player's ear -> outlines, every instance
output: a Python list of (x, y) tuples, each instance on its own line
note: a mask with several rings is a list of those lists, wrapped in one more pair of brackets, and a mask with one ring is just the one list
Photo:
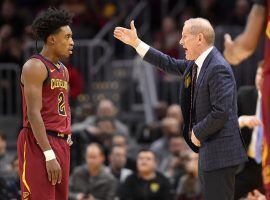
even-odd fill
[(52, 45), (56, 44), (55, 43), (55, 36), (53, 35), (49, 35), (47, 39), (47, 44)]

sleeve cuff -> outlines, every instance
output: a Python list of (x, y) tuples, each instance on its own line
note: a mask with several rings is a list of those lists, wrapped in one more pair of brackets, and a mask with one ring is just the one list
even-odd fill
[(145, 43), (141, 41), (137, 47), (136, 50), (139, 55), (143, 58), (148, 51), (150, 47), (150, 46)]

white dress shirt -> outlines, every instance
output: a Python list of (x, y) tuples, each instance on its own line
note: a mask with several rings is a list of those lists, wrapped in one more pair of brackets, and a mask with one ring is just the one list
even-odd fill
[(195, 61), (196, 65), (198, 66), (197, 73), (197, 78), (198, 78), (200, 71), (204, 61), (205, 61), (206, 58), (213, 48), (213, 46), (210, 47), (201, 54)]

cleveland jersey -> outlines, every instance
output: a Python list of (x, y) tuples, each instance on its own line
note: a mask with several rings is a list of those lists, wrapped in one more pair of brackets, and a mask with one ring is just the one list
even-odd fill
[[(68, 92), (69, 88), (68, 83), (68, 73), (63, 64), (59, 62), (58, 66), (55, 65), (40, 54), (30, 57), (38, 59), (43, 62), (48, 71), (48, 75), (46, 80), (44, 81), (42, 91), (42, 105), (41, 114), (45, 127), (47, 131), (53, 131), (58, 133), (69, 134), (71, 133), (71, 120), (70, 107), (68, 102), (69, 96)], [(22, 84), (22, 93), (23, 103), (22, 101), (23, 109), (23, 127), (27, 127), (31, 128), (30, 122), (28, 121), (27, 112), (27, 106), (26, 106), (24, 90)]]

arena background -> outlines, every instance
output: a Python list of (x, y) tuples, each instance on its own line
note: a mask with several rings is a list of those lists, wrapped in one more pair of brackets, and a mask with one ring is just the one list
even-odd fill
[[(71, 174), (75, 167), (84, 163), (84, 153), (86, 145), (93, 140), (86, 131), (84, 120), (90, 116), (98, 117), (96, 113), (98, 103), (103, 99), (110, 99), (116, 107), (112, 109), (111, 117), (125, 125), (126, 134), (131, 148), (128, 155), (135, 160), (137, 151), (141, 148), (150, 147), (152, 143), (162, 136), (157, 127), (162, 127), (162, 120), (166, 115), (166, 109), (171, 105), (179, 102), (179, 77), (167, 75), (141, 60), (132, 48), (124, 45), (113, 37), (113, 31), (116, 26), (129, 27), (130, 20), (134, 20), (140, 39), (175, 58), (184, 58), (184, 53), (178, 43), (180, 39), (183, 22), (188, 18), (201, 16), (208, 19), (215, 28), (216, 36), (215, 46), (222, 52), (225, 33), (230, 33), (233, 37), (242, 32), (252, 5), (251, 0), (152, 0), (38, 0), (1, 0), (0, 25), (0, 131), (6, 135), (7, 152), (11, 162), (16, 154), (16, 147), (17, 137), (21, 127), (21, 114), (20, 74), (22, 66), (29, 56), (36, 52), (35, 43), (32, 38), (31, 29), (31, 24), (35, 16), (41, 11), (49, 7), (66, 8), (75, 14), (72, 26), (75, 47), (70, 60), (63, 61), (69, 69), (70, 80), (73, 133), (74, 143), (72, 149)], [(232, 66), (238, 87), (246, 85), (254, 85), (254, 81), (258, 62), (262, 57), (263, 48), (260, 44), (255, 54), (237, 66)], [(108, 138), (97, 141), (104, 145), (107, 154), (110, 150), (110, 146), (106, 146)], [(1, 165), (1, 155), (0, 158), (0, 175), (6, 175)], [(112, 135), (117, 133), (113, 127), (111, 132), (106, 134)], [(4, 142), (0, 142), (0, 149), (5, 147)], [(38, 42), (38, 48), (41, 49), (42, 42)]]

